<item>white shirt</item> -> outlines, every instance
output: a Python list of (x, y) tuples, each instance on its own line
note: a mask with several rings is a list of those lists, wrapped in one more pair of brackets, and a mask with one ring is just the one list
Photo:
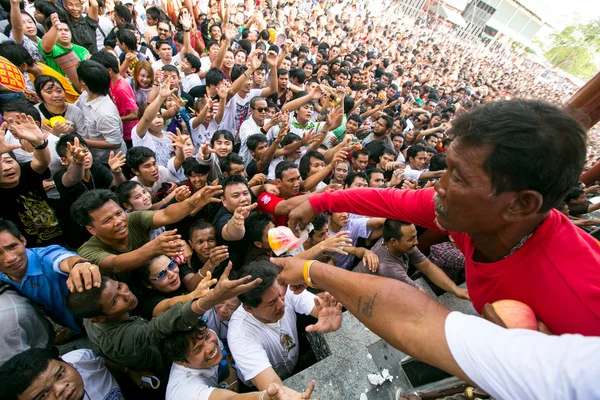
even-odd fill
[(150, 187), (145, 186), (139, 181), (137, 176), (136, 176), (130, 180), (139, 183), (147, 189), (152, 195), (153, 199), (154, 199), (158, 191), (163, 183), (168, 182), (177, 182), (177, 178), (170, 173), (166, 167), (159, 165), (158, 168), (159, 177), (157, 181)]
[[(249, 150), (246, 143), (249, 136), (256, 134), (263, 134), (260, 127), (255, 121), (252, 116), (242, 123), (239, 132), (240, 146), (239, 155), (245, 162), (246, 167), (253, 159), (249, 152)], [(279, 127), (274, 126), (269, 129), (266, 136), (268, 141), (270, 141), (276, 137), (279, 131)], [(263, 122), (266, 124), (269, 120), (267, 119)]]
[(168, 135), (168, 131), (162, 131), (162, 138), (156, 137), (147, 131), (143, 137), (139, 136), (137, 131), (138, 123), (132, 129), (131, 135), (133, 146), (142, 146), (150, 149), (156, 154), (156, 160), (159, 165), (166, 166), (171, 157), (173, 147), (171, 146), (172, 142)]
[[(204, 57), (200, 58), (201, 64), (200, 71), (208, 72), (211, 68), (212, 63), (207, 55)], [(204, 85), (206, 84), (206, 79), (204, 78), (201, 79), (201, 84)]]
[(207, 128), (201, 123), (195, 128), (192, 127), (191, 131), (191, 135), (192, 141), (196, 149), (197, 150), (202, 144), (206, 143), (210, 143), (211, 140), (214, 133), (219, 129), (219, 125), (218, 125), (213, 117)]
[(202, 86), (202, 81), (198, 74), (196, 73), (192, 73), (188, 75), (184, 75), (181, 80), (182, 87), (183, 91), (187, 93), (192, 89), (198, 86)]
[(229, 100), (224, 111), (223, 119), (220, 125), (222, 130), (223, 129), (227, 130), (236, 136), (241, 127), (242, 123), (248, 119), (251, 115), (250, 106), (250, 101), (255, 97), (261, 95), (263, 89), (251, 89), (245, 97), (243, 98), (237, 93)]
[(160, 69), (165, 65), (171, 65), (175, 66), (180, 72), (181, 62), (180, 54), (178, 53), (177, 55), (173, 56), (171, 62), (167, 64), (162, 61), (164, 60), (158, 60), (152, 64), (152, 68), (154, 73)]
[(600, 352), (600, 338), (571, 335), (551, 336), (535, 331), (520, 329), (505, 329), (478, 317), (451, 312), (445, 320), (445, 333), (447, 342), (452, 355), (459, 366), (471, 380), (498, 400), (527, 399), (553, 400), (588, 399), (600, 399), (600, 371), (596, 357)]
[[(170, 373), (166, 393), (166, 400), (208, 400), (214, 389), (219, 384), (218, 377), (218, 365), (207, 369), (194, 369), (185, 367), (173, 362)], [(219, 339), (219, 347), (223, 350), (223, 344)]]
[(84, 398), (110, 400), (122, 398), (121, 391), (119, 386), (106, 367), (103, 359), (96, 356), (92, 350), (88, 349), (80, 349), (72, 351), (61, 356), (62, 360), (72, 365), (82, 377), (84, 389), (87, 394)]
[(420, 170), (412, 169), (408, 163), (407, 163), (405, 167), (404, 173), (406, 178), (410, 178), (412, 180), (419, 180), (420, 177), (423, 172), (426, 172), (426, 170)]
[[(248, 385), (252, 385), (251, 380), (271, 366), (282, 380), (290, 376), (297, 363), (299, 350), (298, 345), (298, 333), (296, 327), (296, 312), (302, 314), (309, 315), (314, 307), (314, 294), (304, 290), (300, 295), (296, 295), (288, 289), (285, 296), (285, 312), (281, 320), (273, 324), (266, 324), (259, 322), (256, 318), (240, 307), (234, 312), (229, 323), (228, 342), (232, 355), (235, 360), (239, 379)], [(281, 342), (285, 340), (285, 348)]]

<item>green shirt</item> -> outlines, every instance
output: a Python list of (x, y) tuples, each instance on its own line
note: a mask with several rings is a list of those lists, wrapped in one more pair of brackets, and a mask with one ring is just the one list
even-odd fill
[[(156, 228), (153, 223), (153, 216), (156, 211), (133, 211), (128, 214), (128, 228), (129, 242), (128, 247), (123, 250), (117, 250), (102, 242), (95, 235), (91, 238), (80, 247), (77, 252), (80, 256), (88, 260), (93, 264), (100, 266), (104, 259), (110, 255), (120, 255), (140, 248), (150, 240), (150, 232)], [(124, 274), (123, 276), (119, 275), (119, 279), (127, 281), (130, 274)]]
[(339, 142), (340, 141), (341, 142), (343, 136), (346, 131), (346, 125), (347, 119), (345, 114), (343, 117), (343, 119), (342, 124), (337, 128), (332, 131), (335, 135)]
[(174, 305), (167, 311), (149, 321), (138, 317), (129, 317), (122, 321), (95, 323), (88, 319), (83, 321), (89, 338), (109, 359), (123, 366), (137, 370), (146, 370), (156, 373), (164, 372), (166, 368), (170, 367), (170, 362), (165, 362), (160, 352), (160, 341), (174, 332), (189, 330), (191, 326), (195, 326), (202, 317), (191, 310), (191, 301), (186, 303), (178, 303)]
[(44, 58), (47, 65), (64, 76), (66, 76), (65, 74), (56, 62), (55, 58), (60, 56), (72, 50), (82, 62), (87, 58), (86, 57), (90, 55), (89, 51), (84, 47), (73, 44), (71, 48), (66, 48), (58, 44), (55, 44), (51, 52), (52, 53), (44, 53), (42, 46), (42, 40), (38, 40), (38, 46), (40, 53)]

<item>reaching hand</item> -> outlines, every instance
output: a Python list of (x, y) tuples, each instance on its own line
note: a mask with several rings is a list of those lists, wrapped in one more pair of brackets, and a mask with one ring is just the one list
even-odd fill
[(73, 145), (67, 141), (67, 150), (71, 155), (74, 162), (79, 165), (83, 165), (85, 162), (85, 158), (88, 152), (88, 149), (81, 146), (78, 138), (75, 136)]
[(193, 22), (191, 14), (187, 13), (185, 13), (181, 15), (180, 21), (181, 25), (184, 30), (190, 30), (192, 26)]
[(266, 388), (266, 393), (271, 400), (302, 400), (309, 399), (314, 389), (316, 384), (315, 380), (312, 380), (309, 384), (306, 390), (301, 393), (299, 393), (292, 389), (285, 386), (282, 386), (276, 383), (272, 383)]
[(309, 201), (304, 201), (290, 212), (289, 215), (288, 227), (298, 236), (300, 231), (304, 230), (309, 223), (313, 220), (316, 214)]
[(228, 247), (223, 245), (224, 246), (217, 246), (210, 250), (209, 257), (209, 262), (215, 267), (228, 258), (229, 258)]
[(9, 118), (8, 120), (11, 125), (11, 133), (18, 139), (25, 140), (29, 142), (34, 148), (44, 144), (45, 139), (45, 135), (37, 125), (32, 117), (22, 113), (16, 115), (16, 118)]
[(217, 279), (211, 279), (212, 275), (210, 271), (208, 271), (205, 277), (198, 284), (194, 291), (190, 293), (192, 299), (196, 299), (204, 297), (210, 292), (210, 288), (217, 283)]
[(204, 143), (206, 144), (201, 145), (198, 151), (198, 158), (205, 160), (209, 160), (211, 153), (215, 153), (216, 151), (210, 147), (209, 143)]
[(60, 20), (57, 13), (52, 13), (50, 17), (51, 19), (52, 28), (53, 27), (57, 27), (58, 24), (60, 24)]
[(338, 330), (341, 326), (342, 320), (342, 304), (337, 302), (335, 298), (328, 293), (323, 293), (322, 298), (315, 296), (314, 301), (318, 320), (316, 324), (310, 325), (306, 327), (306, 332), (317, 332), (326, 333)]
[(51, 131), (54, 135), (59, 137), (68, 134), (72, 133), (74, 130), (74, 125), (71, 123), (60, 122), (56, 122), (51, 128), (47, 125), (43, 124), (45, 129)]
[(117, 174), (122, 172), (122, 171), (121, 167), (125, 165), (126, 161), (126, 156), (120, 151), (115, 155), (113, 151), (112, 150), (109, 154), (109, 158), (108, 163), (110, 168), (113, 173)]
[(343, 251), (343, 247), (350, 246), (352, 245), (352, 238), (348, 237), (349, 231), (340, 231), (334, 235), (324, 240), (316, 246), (320, 247), (319, 248), (320, 252), (333, 252), (344, 255), (348, 254), (347, 252)]
[(183, 149), (189, 136), (183, 136), (180, 131), (179, 128), (176, 128), (176, 134), (170, 133), (168, 133), (168, 137), (172, 142), (171, 146), (175, 147), (179, 149)]
[(248, 183), (248, 187), (252, 187), (260, 185), (262, 185), (266, 182), (266, 178), (267, 179), (265, 175), (261, 173), (257, 174), (256, 173)]
[(379, 257), (373, 252), (369, 250), (366, 250), (364, 255), (362, 259), (363, 266), (366, 266), (371, 272), (375, 273), (377, 270), (379, 266)]
[(252, 276), (249, 275), (237, 280), (230, 280), (229, 277), (232, 267), (232, 263), (229, 262), (222, 275), (213, 290), (209, 295), (213, 301), (217, 304), (240, 295), (254, 288), (263, 281), (259, 278), (252, 280)]
[(272, 68), (276, 68), (278, 57), (276, 52), (271, 50), (267, 53), (266, 60), (267, 64)]
[(194, 215), (202, 208), (208, 204), (213, 203), (221, 202), (221, 198), (216, 196), (219, 196), (223, 193), (222, 186), (219, 185), (215, 186), (209, 186), (207, 185), (195, 193), (192, 197), (187, 200), (193, 209), (189, 215)]
[(234, 39), (238, 34), (238, 32), (232, 24), (225, 24), (223, 28), (223, 33), (226, 39), (230, 41)]
[(250, 212), (257, 207), (257, 202), (247, 206), (239, 206), (234, 212), (232, 218), (235, 228), (240, 230), (244, 228), (244, 223), (245, 219), (249, 216)]
[(4, 121), (0, 127), (0, 155), (4, 154), (16, 149), (20, 148), (21, 146), (19, 143), (15, 144), (9, 144), (5, 142), (5, 134), (8, 124), (8, 122)]
[(317, 135), (314, 128), (312, 128), (307, 132), (303, 134), (302, 141), (303, 146), (307, 146), (314, 142), (316, 138)]
[(101, 275), (98, 267), (88, 262), (82, 262), (73, 266), (69, 272), (69, 276), (66, 282), (69, 291), (74, 292), (82, 292), (85, 285), (85, 290), (89, 290), (93, 287), (101, 287)]
[(189, 188), (187, 186), (183, 185), (182, 186), (178, 186), (174, 191), (173, 193), (175, 198), (177, 202), (182, 202), (189, 198), (191, 196), (191, 192)]
[(456, 288), (453, 293), (456, 297), (461, 299), (470, 300), (470, 297), (466, 288), (456, 287)]
[(227, 100), (229, 88), (229, 86), (224, 80), (223, 82), (219, 87), (217, 91), (218, 95), (220, 99)]
[(251, 68), (252, 72), (259, 68), (262, 63), (262, 61), (259, 53), (256, 53), (252, 55), (251, 64)]
[(165, 255), (169, 257), (175, 257), (182, 253), (184, 249), (184, 243), (181, 239), (181, 235), (176, 234), (177, 230), (165, 231), (150, 242), (152, 246), (154, 255)]
[(163, 101), (168, 98), (177, 93), (178, 89), (177, 88), (173, 89), (171, 89), (171, 85), (173, 81), (173, 79), (169, 76), (168, 75), (160, 85), (159, 91), (159, 95), (163, 100)]

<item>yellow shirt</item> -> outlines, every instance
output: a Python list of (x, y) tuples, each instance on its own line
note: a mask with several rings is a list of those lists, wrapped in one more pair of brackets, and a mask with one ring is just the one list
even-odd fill
[[(63, 87), (65, 91), (66, 98), (66, 102), (71, 103), (75, 103), (78, 99), (80, 95), (74, 88), (70, 82), (67, 78), (45, 64), (41, 63), (37, 63), (37, 65), (42, 67), (42, 75), (47, 75), (52, 76), (59, 80)], [(28, 74), (32, 82), (35, 82), (35, 78), (32, 74)]]

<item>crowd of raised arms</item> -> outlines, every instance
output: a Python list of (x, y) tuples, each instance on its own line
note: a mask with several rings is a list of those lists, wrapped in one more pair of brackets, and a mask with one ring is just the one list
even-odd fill
[[(498, 278), (494, 285), (469, 270), (474, 263), (507, 261), (535, 243), (550, 222), (535, 219), (525, 206), (538, 203), (534, 211), (558, 220), (580, 247), (589, 239), (574, 239), (600, 223), (586, 214), (600, 208), (600, 202), (588, 202), (600, 186), (586, 187), (575, 178), (596, 161), (597, 132), (587, 144), (584, 131), (559, 108), (578, 88), (541, 64), (501, 46), (490, 49), (457, 38), (451, 24), (430, 11), (411, 18), (394, 1), (330, 0), (247, 1), (237, 0), (34, 0), (0, 0), (0, 54), (22, 72), (27, 86), (23, 93), (0, 88), (0, 379), (2, 398), (34, 399), (57, 398), (80, 399), (154, 398), (178, 399), (309, 399), (316, 382), (306, 382), (306, 390), (287, 388), (282, 382), (303, 367), (308, 345), (303, 331), (328, 333), (341, 328), (343, 305), (360, 318), (382, 317), (387, 311), (372, 298), (367, 311), (328, 281), (325, 263), (342, 270), (343, 283), (362, 275), (381, 290), (391, 284), (407, 298), (427, 302), (415, 279), (422, 277), (437, 291), (471, 301), (480, 314), (485, 304), (508, 296)], [(542, 297), (527, 302), (553, 334), (600, 335), (597, 287), (561, 299), (562, 287), (545, 288), (538, 280), (534, 291), (558, 298), (561, 307)], [(473, 211), (490, 201), (488, 228), (508, 226), (514, 208), (532, 227), (513, 231), (518, 243), (504, 236), (490, 249), (476, 232), (483, 216)], [(276, 258), (269, 230), (288, 226), (306, 241)], [(421, 358), (469, 381), (478, 381), (462, 363), (435, 358), (449, 355), (450, 338), (438, 355)], [(544, 199), (524, 195), (519, 205), (500, 212), (506, 193), (533, 187), (511, 183), (515, 178), (539, 180), (532, 189)], [(478, 174), (490, 174), (495, 195), (465, 195)], [(557, 135), (572, 133), (568, 140), (556, 139), (551, 143), (528, 135), (542, 125)], [(416, 246), (425, 228), (447, 235), (424, 250)], [(55, 346), (84, 337), (92, 349), (79, 348), (59, 356)], [(328, 290), (306, 289), (291, 277), (297, 262), (302, 264), (306, 283)], [(510, 143), (498, 148), (498, 137), (480, 140), (475, 135), (504, 129)], [(540, 166), (555, 161), (559, 150), (572, 166), (556, 163), (547, 175)], [(524, 170), (513, 158), (520, 150), (533, 170)], [(394, 338), (376, 326), (373, 330), (394, 345)], [(448, 222), (460, 208), (464, 222)], [(419, 320), (387, 315), (388, 322)], [(514, 285), (523, 293), (532, 286), (517, 281)], [(484, 161), (486, 145), (498, 149)], [(362, 287), (344, 283), (357, 297)], [(395, 207), (399, 205), (425, 201), (427, 206)], [(587, 270), (577, 278), (593, 285)], [(401, 309), (413, 300), (389, 307), (389, 312)], [(447, 232), (468, 232), (472, 239)]]

